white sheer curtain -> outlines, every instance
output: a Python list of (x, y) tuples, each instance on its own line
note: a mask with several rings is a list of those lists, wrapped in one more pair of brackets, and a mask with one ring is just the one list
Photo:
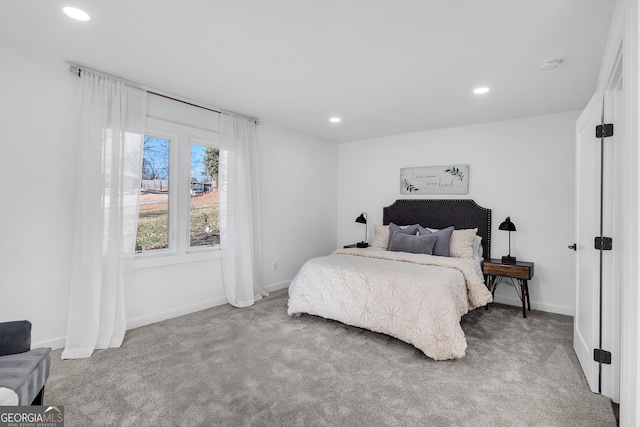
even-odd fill
[(90, 357), (94, 350), (121, 346), (126, 328), (123, 286), (125, 268), (130, 267), (135, 248), (144, 129), (146, 92), (117, 80), (83, 70), (80, 77), (80, 106), (74, 217), (74, 226), (68, 322), (65, 348), (62, 354), (62, 359)]
[(251, 306), (256, 300), (268, 295), (260, 286), (262, 264), (259, 219), (257, 150), (254, 120), (235, 114), (223, 112), (220, 119), (219, 164), (219, 189), (220, 233), (222, 256), (222, 269), (225, 292), (228, 302), (237, 307)]

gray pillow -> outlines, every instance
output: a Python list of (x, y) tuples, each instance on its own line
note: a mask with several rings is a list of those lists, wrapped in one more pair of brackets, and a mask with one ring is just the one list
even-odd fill
[(392, 238), (389, 247), (389, 251), (405, 252), (419, 254), (432, 254), (432, 250), (437, 239), (436, 235), (428, 235), (424, 236), (414, 235), (410, 235), (402, 233), (395, 233)]
[(450, 255), (450, 243), (452, 234), (454, 230), (454, 226), (448, 227), (435, 232), (433, 232), (419, 225), (418, 235), (433, 235), (437, 237), (437, 239), (433, 249), (433, 254), (435, 255), (449, 257)]
[(419, 224), (416, 224), (403, 228), (393, 223), (389, 223), (389, 241), (387, 247), (388, 251), (392, 239), (395, 233), (398, 233), (410, 235), (416, 235), (418, 231)]
[(26, 352), (30, 350), (31, 340), (31, 322), (24, 320), (22, 321), (13, 321), (0, 323), (0, 356), (16, 354)]

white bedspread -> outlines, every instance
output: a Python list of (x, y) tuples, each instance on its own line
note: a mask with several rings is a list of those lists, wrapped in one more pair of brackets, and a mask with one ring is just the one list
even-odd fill
[(307, 313), (393, 336), (414, 345), (436, 361), (464, 357), (467, 344), (460, 323), (461, 316), (470, 310), (488, 304), (493, 298), (484, 284), (477, 260), (472, 260), (366, 249), (341, 249), (328, 256), (308, 260), (289, 286), (288, 315)]

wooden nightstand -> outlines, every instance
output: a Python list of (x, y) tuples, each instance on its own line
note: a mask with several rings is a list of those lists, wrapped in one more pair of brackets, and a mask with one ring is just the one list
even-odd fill
[[(530, 262), (519, 261), (514, 264), (502, 264), (501, 259), (489, 259), (484, 261), (483, 266), (483, 272), (487, 279), (487, 286), (489, 290), (494, 296), (496, 287), (506, 278), (515, 279), (520, 286), (520, 298), (522, 302), (523, 316), (526, 319), (525, 298), (528, 310), (531, 311), (528, 282), (534, 275), (534, 263)], [(511, 282), (518, 291), (515, 283), (512, 281)]]

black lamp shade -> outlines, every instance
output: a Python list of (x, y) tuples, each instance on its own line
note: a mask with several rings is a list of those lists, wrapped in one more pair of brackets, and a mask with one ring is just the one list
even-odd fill
[(358, 223), (367, 224), (367, 220), (364, 213), (363, 213), (358, 217), (356, 218), (355, 222)]
[(499, 226), (499, 230), (508, 231), (516, 231), (516, 229), (515, 224), (511, 222), (510, 217), (507, 217), (504, 222), (502, 222)]

